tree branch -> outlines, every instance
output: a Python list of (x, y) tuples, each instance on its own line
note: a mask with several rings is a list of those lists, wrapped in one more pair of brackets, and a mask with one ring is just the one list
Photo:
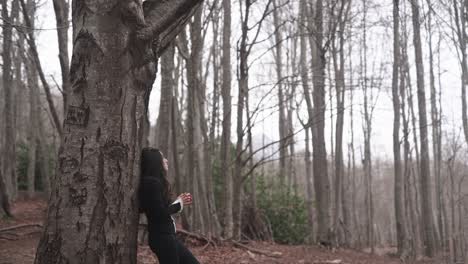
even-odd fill
[(146, 41), (156, 39), (158, 43), (158, 47), (156, 51), (157, 54), (161, 54), (182, 29), (185, 24), (203, 1), (201, 0), (157, 0), (153, 1), (149, 0), (144, 2), (143, 6), (146, 26), (138, 30), (137, 31), (137, 37), (141, 40)]

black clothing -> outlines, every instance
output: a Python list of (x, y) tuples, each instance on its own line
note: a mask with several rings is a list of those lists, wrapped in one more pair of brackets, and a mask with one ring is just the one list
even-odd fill
[(170, 214), (174, 214), (180, 211), (182, 207), (180, 203), (169, 205), (162, 196), (162, 184), (160, 180), (156, 178), (146, 177), (142, 177), (139, 192), (140, 210), (146, 214), (148, 221), (148, 233), (156, 233), (175, 234), (175, 226)]
[(187, 248), (176, 238), (175, 231), (175, 225), (171, 216), (173, 214), (180, 212), (183, 206), (180, 202), (169, 204), (165, 202), (162, 196), (162, 184), (159, 179), (152, 177), (142, 177), (139, 192), (140, 206), (140, 210), (146, 214), (148, 222), (148, 229), (149, 237), (148, 241), (151, 249), (157, 256), (160, 264), (200, 264), (197, 260)]
[(175, 234), (176, 230), (174, 222), (171, 215), (182, 211), (183, 207), (182, 201), (178, 200), (170, 205), (168, 183), (165, 177), (165, 172), (163, 166), (163, 157), (159, 150), (147, 148), (142, 150), (141, 167), (141, 177), (139, 189), (139, 198), (140, 212), (145, 213), (148, 221), (149, 245), (152, 251), (157, 255), (160, 264), (200, 264), (197, 260), (187, 248), (177, 239)]
[(152, 237), (150, 233), (149, 244), (151, 249), (157, 256), (160, 264), (199, 264), (198, 260), (194, 257), (190, 251), (178, 240), (174, 234), (157, 234), (157, 237)]

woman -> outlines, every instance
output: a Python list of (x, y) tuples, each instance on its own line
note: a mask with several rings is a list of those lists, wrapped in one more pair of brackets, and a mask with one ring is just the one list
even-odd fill
[(166, 176), (168, 169), (168, 162), (158, 149), (150, 148), (146, 148), (142, 150), (141, 163), (141, 177), (139, 193), (140, 208), (141, 212), (146, 214), (148, 221), (149, 243), (150, 248), (157, 256), (160, 264), (200, 264), (192, 254), (176, 237), (176, 227), (171, 215), (181, 212), (184, 206), (189, 206), (192, 202), (192, 196), (188, 193), (181, 194), (175, 201), (171, 203), (171, 188)]

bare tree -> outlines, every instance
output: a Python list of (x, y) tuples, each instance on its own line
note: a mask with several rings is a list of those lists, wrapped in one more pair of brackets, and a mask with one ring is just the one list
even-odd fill
[(231, 46), (230, 42), (231, 36), (231, 0), (222, 0), (224, 18), (223, 25), (222, 58), (221, 63), (222, 69), (222, 88), (223, 112), (221, 147), (221, 167), (222, 177), (224, 180), (224, 222), (224, 237), (232, 237), (234, 232), (233, 227), (233, 181), (231, 169), (231, 157), (230, 153), (231, 145), (230, 134), (231, 126), (231, 81), (232, 77), (231, 68)]
[(351, 1), (343, 0), (340, 3), (340, 10), (345, 10), (342, 16), (340, 13), (335, 19), (337, 20), (338, 28), (337, 41), (334, 37), (332, 44), (332, 54), (335, 77), (336, 100), (337, 108), (336, 128), (335, 139), (335, 157), (334, 161), (335, 171), (335, 198), (334, 229), (337, 235), (337, 243), (340, 237), (343, 238), (346, 236), (346, 230), (340, 233), (342, 229), (339, 225), (342, 218), (345, 220), (345, 229), (349, 228), (348, 221), (349, 223), (348, 215), (341, 214), (346, 210), (345, 200), (342, 196), (343, 188), (344, 166), (343, 157), (343, 137), (345, 108), (345, 52), (345, 28), (348, 21), (349, 12), (351, 5)]
[[(14, 192), (13, 180), (16, 179), (15, 166), (15, 133), (14, 129), (13, 96), (12, 67), (12, 23), (3, 23), (3, 30), (2, 63), (2, 78), (4, 94), (4, 107), (3, 112), (5, 125), (4, 126), (3, 148), (2, 161), (3, 167), (1, 168), (4, 180), (5, 188), (5, 192), (3, 204), (7, 214), (10, 214), (9, 205), (11, 199)], [(7, 0), (2, 0), (2, 20), (6, 21), (10, 21), (11, 15), (8, 11)], [(10, 13), (14, 13), (12, 9)]]
[(290, 177), (286, 173), (286, 160), (288, 153), (286, 138), (287, 130), (286, 108), (285, 105), (286, 101), (283, 89), (283, 40), (280, 14), (280, 7), (282, 4), (280, 0), (273, 0), (273, 21), (274, 25), (275, 45), (274, 53), (275, 57), (277, 83), (278, 95), (279, 117), (278, 125), (280, 141), (279, 148), (280, 155), (279, 174), (280, 181), (283, 183), (286, 177)]
[(400, 122), (401, 118), (400, 113), (401, 109), (399, 87), (398, 88), (399, 80), (399, 73), (401, 64), (400, 59), (400, 52), (399, 15), (399, 0), (394, 0), (393, 3), (393, 69), (392, 82), (392, 92), (394, 116), (393, 129), (393, 141), (394, 163), (394, 188), (395, 218), (397, 237), (398, 253), (403, 259), (407, 257), (408, 251), (407, 224), (405, 214), (405, 182), (403, 178), (403, 174), (401, 162)]
[(413, 28), (414, 32), (413, 41), (414, 42), (416, 66), (417, 72), (417, 83), (419, 116), (419, 120), (421, 155), (421, 166), (420, 171), (421, 191), (422, 197), (421, 201), (422, 211), (422, 221), (424, 229), (425, 254), (430, 257), (434, 256), (436, 244), (434, 236), (434, 225), (432, 211), (432, 194), (430, 180), (430, 173), (428, 141), (428, 134), (426, 110), (426, 104), (424, 78), (423, 60), (422, 53), (420, 30), (420, 25), (419, 4), (417, 0), (412, 0), (411, 3)]
[(324, 130), (325, 124), (325, 112), (326, 108), (325, 101), (325, 70), (326, 64), (325, 55), (327, 47), (324, 44), (324, 31), (323, 0), (317, 0), (313, 9), (313, 14), (309, 22), (310, 27), (314, 29), (311, 35), (310, 45), (312, 57), (311, 65), (313, 73), (312, 81), (314, 89), (312, 93), (313, 101), (313, 111), (308, 113), (313, 123), (312, 130), (313, 160), (313, 165), (314, 185), (317, 204), (317, 212), (318, 226), (317, 226), (319, 242), (330, 243), (331, 239), (330, 234), (331, 230), (330, 201), (330, 196), (331, 188), (328, 176), (327, 154), (326, 150)]
[(307, 68), (307, 42), (306, 38), (307, 16), (308, 14), (306, 0), (300, 0), (299, 16), (300, 54), (300, 65), (301, 83), (303, 87), (303, 93), (306, 101), (309, 118), (305, 124), (303, 124), (305, 131), (305, 153), (306, 179), (306, 197), (308, 214), (309, 236), (309, 243), (314, 241), (314, 223), (313, 200), (312, 173), (312, 166), (310, 146), (310, 137), (311, 113), (313, 110), (312, 102), (310, 94), (309, 80)]

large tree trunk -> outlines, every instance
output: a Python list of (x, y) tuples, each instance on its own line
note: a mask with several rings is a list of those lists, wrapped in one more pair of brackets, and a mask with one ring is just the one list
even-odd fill
[(400, 42), (399, 25), (399, 0), (393, 0), (393, 64), (392, 87), (393, 109), (394, 113), (393, 132), (394, 171), (394, 194), (395, 218), (397, 237), (397, 241), (398, 255), (405, 259), (407, 256), (408, 251), (407, 238), (407, 224), (405, 214), (405, 182), (403, 178), (401, 161), (400, 126), (400, 109), (401, 109), (399, 88), (398, 86), (399, 82), (400, 58), (400, 47), (399, 40)]
[[(136, 263), (138, 216), (137, 194), (139, 181), (139, 164), (150, 90), (155, 79), (157, 57), (179, 31), (200, 1), (179, 0), (168, 2), (145, 2), (144, 15), (142, 6), (136, 2), (124, 3), (114, 0), (101, 1), (73, 2), (74, 47), (70, 73), (71, 89), (66, 110), (62, 140), (58, 158), (57, 174), (49, 203), (46, 225), (36, 253), (35, 263), (127, 263)], [(159, 39), (159, 45), (152, 45), (153, 39)]]
[(428, 141), (428, 134), (426, 110), (426, 104), (424, 78), (423, 60), (421, 43), (420, 28), (420, 24), (419, 5), (417, 0), (411, 0), (412, 17), (414, 34), (413, 38), (415, 50), (415, 55), (417, 74), (417, 83), (419, 114), (419, 120), (421, 155), (420, 178), (422, 188), (421, 189), (422, 222), (424, 229), (425, 254), (429, 257), (433, 257), (435, 253), (434, 222), (432, 212), (432, 193), (431, 189)]
[(231, 0), (222, 0), (224, 16), (223, 26), (222, 61), (222, 90), (223, 110), (221, 148), (221, 173), (224, 180), (224, 216), (224, 229), (223, 233), (225, 237), (229, 238), (233, 236), (233, 177), (231, 169), (231, 157), (230, 153), (231, 147), (230, 133), (231, 127), (231, 81), (232, 77), (231, 70), (231, 46), (230, 42), (231, 34)]
[[(13, 125), (14, 121), (13, 107), (13, 94), (12, 71), (12, 61), (11, 57), (12, 49), (12, 25), (9, 23), (3, 23), (2, 64), (2, 76), (4, 95), (4, 103), (3, 114), (4, 118), (3, 145), (2, 161), (3, 167), (1, 168), (4, 179), (5, 187), (4, 204), (4, 208), (9, 215), (9, 204), (14, 192), (13, 179), (16, 178), (15, 169), (15, 133)], [(10, 21), (11, 17), (8, 11), (6, 0), (2, 0), (2, 9), (1, 13), (3, 21)]]

